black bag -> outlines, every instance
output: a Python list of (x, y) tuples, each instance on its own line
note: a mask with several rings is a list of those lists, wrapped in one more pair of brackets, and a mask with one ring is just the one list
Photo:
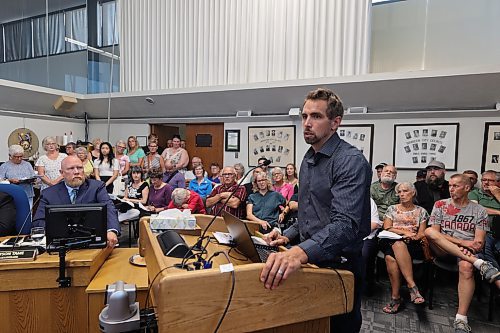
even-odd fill
[(16, 234), (16, 209), (14, 201), (12, 196), (4, 192), (0, 192), (0, 236), (7, 236)]

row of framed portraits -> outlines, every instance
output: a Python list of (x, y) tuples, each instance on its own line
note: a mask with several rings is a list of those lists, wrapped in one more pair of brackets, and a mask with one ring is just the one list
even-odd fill
[[(394, 124), (394, 138), (393, 163), (401, 170), (415, 170), (422, 169), (433, 160), (439, 160), (446, 165), (447, 170), (457, 170), (459, 123), (435, 123), (431, 124)], [(256, 166), (259, 158), (264, 157), (272, 161), (272, 165), (285, 167), (289, 163), (295, 163), (295, 145), (296, 131), (295, 126), (270, 126), (248, 127), (248, 156), (249, 166)], [(357, 124), (355, 125), (341, 125), (337, 131), (340, 137), (360, 150), (372, 165), (373, 159), (374, 124)], [(484, 131), (483, 152), (481, 170), (500, 170), (500, 122), (486, 122)], [(240, 152), (240, 130), (226, 130), (225, 137), (225, 151)]]

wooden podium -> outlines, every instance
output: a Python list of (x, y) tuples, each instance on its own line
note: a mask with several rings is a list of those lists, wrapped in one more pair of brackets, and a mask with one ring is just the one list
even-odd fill
[[(278, 288), (272, 291), (265, 289), (259, 278), (263, 264), (254, 264), (231, 250), (231, 260), (235, 268), (235, 286), (231, 304), (219, 332), (295, 332), (306, 333), (329, 332), (329, 316), (351, 311), (353, 304), (354, 279), (352, 273), (340, 270), (338, 274), (332, 270), (315, 268), (312, 266), (304, 267), (290, 276), (288, 280)], [(228, 263), (223, 254), (215, 257), (213, 268), (204, 270), (188, 271), (175, 268), (170, 266), (180, 263), (181, 259), (164, 256), (155, 235), (149, 228), (149, 218), (143, 218), (140, 222), (140, 251), (145, 257), (150, 281), (153, 285), (151, 295), (156, 308), (160, 332), (213, 332), (227, 304), (232, 284), (232, 273), (221, 273), (219, 265)], [(222, 250), (228, 252), (230, 248), (210, 242), (207, 248), (209, 258), (214, 252)], [(209, 230), (227, 232), (223, 220), (219, 217)], [(198, 225), (204, 230), (210, 217), (197, 215)], [(194, 244), (196, 236), (185, 236), (187, 244)], [(258, 225), (250, 223), (251, 229), (255, 230)], [(346, 292), (343, 292), (341, 276)]]
[(111, 251), (109, 248), (102, 250), (87, 250), (69, 251), (66, 257), (66, 275), (72, 277), (72, 286), (68, 288), (59, 288), (56, 280), (59, 275), (59, 258), (57, 254), (51, 255), (46, 253), (39, 256), (35, 261), (27, 262), (0, 262), (0, 318), (2, 318), (2, 332), (88, 332), (88, 298), (85, 290)]

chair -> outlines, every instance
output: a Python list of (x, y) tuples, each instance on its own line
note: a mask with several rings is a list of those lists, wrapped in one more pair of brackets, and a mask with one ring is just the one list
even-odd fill
[[(428, 287), (429, 266), (427, 262), (425, 260), (421, 259), (412, 259), (412, 263), (414, 267), (415, 266), (424, 265), (423, 282), (421, 285), (421, 289), (422, 291), (426, 291)], [(385, 262), (385, 256), (383, 252), (382, 251), (378, 251), (376, 258), (376, 280), (378, 283), (379, 279), (381, 260), (384, 264)]]
[(436, 278), (437, 268), (450, 272), (453, 272), (458, 273), (458, 266), (456, 262), (454, 263), (447, 262), (443, 261), (438, 258), (436, 258), (432, 264), (431, 267), (430, 277), (432, 282), (430, 283), (429, 290), (428, 303), (428, 307), (431, 311), (433, 308), (434, 284), (434, 281), (436, 281)]
[(30, 206), (29, 201), (27, 195), (21, 187), (16, 185), (10, 184), (0, 184), (0, 191), (8, 194), (12, 196), (15, 204), (16, 210), (16, 231), (21, 234), (30, 234), (31, 229), (32, 225), (32, 219)]

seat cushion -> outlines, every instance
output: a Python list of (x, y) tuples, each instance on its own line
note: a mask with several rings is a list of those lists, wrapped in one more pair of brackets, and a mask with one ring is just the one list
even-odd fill
[(7, 236), (16, 234), (16, 210), (14, 200), (12, 196), (4, 192), (0, 192), (0, 236)]

